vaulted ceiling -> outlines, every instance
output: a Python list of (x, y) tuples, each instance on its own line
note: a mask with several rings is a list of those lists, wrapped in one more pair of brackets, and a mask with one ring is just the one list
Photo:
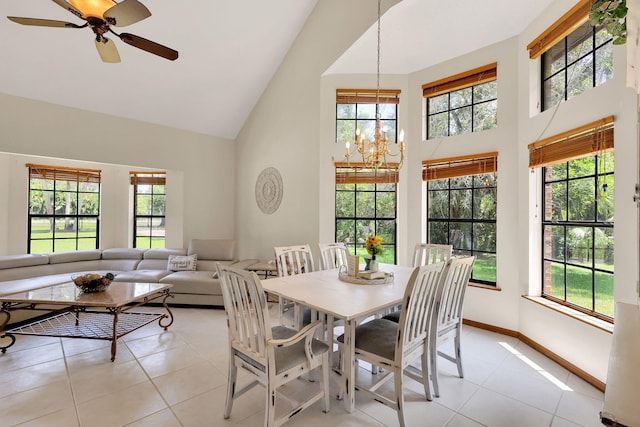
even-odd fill
[[(123, 62), (115, 64), (102, 63), (96, 50), (92, 30), (23, 26), (0, 17), (0, 93), (18, 96), (177, 128), (228, 139), (235, 138), (316, 4), (318, 0), (142, 0), (152, 13), (151, 17), (118, 31), (132, 33), (178, 50), (181, 55), (174, 63), (125, 44), (113, 36)], [(460, 0), (452, 1), (422, 0), (402, 0), (382, 17), (381, 73), (407, 74), (519, 34), (553, 0)], [(375, 73), (376, 23), (329, 69), (327, 73)], [(62, 20), (79, 24), (83, 22), (50, 0), (3, 0), (0, 4), (0, 16), (15, 16)], [(371, 8), (377, 8), (376, 0), (371, 0)]]

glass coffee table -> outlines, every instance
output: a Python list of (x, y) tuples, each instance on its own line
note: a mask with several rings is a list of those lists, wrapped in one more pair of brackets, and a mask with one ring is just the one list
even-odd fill
[[(72, 282), (0, 296), (0, 352), (5, 353), (16, 341), (15, 335), (30, 335), (107, 340), (111, 342), (111, 361), (115, 360), (118, 339), (127, 334), (156, 320), (165, 331), (173, 322), (173, 315), (166, 302), (168, 298), (173, 296), (170, 292), (171, 284), (121, 282), (112, 282), (105, 292), (84, 293)], [(11, 312), (16, 310), (36, 310), (54, 312), (54, 314), (28, 324), (4, 330), (11, 319)], [(167, 313), (136, 312), (131, 310), (159, 299)]]

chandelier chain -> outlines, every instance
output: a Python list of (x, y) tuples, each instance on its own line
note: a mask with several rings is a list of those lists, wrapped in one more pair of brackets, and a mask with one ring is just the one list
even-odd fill
[(377, 83), (376, 90), (376, 115), (378, 118), (380, 114), (378, 105), (379, 103), (380, 81), (380, 52), (381, 36), (380, 38), (381, 30), (381, 0), (378, 0), (377, 17), (377, 80), (376, 85)]
[[(389, 149), (388, 124), (381, 126), (380, 97), (380, 85), (381, 19), (381, 0), (377, 0), (377, 57), (375, 105), (375, 131), (372, 139), (368, 139), (358, 126), (356, 129), (356, 136), (354, 144), (354, 151), (361, 155), (363, 164), (367, 167), (377, 169), (381, 167), (386, 168), (390, 166), (386, 158), (391, 157), (399, 156), (399, 163), (395, 164), (394, 168), (399, 169), (403, 164), (405, 157), (404, 131), (402, 129), (397, 137), (398, 147), (398, 153), (391, 153)], [(345, 143), (346, 150), (345, 157), (349, 164), (352, 153), (351, 150), (351, 143), (347, 140)], [(382, 102), (389, 103), (388, 98), (384, 98)]]

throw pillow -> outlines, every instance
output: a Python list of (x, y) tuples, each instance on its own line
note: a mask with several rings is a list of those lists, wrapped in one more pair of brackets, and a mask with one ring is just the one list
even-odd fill
[(194, 255), (184, 256), (170, 255), (168, 258), (168, 264), (167, 269), (173, 271), (195, 271), (197, 263), (197, 254), (192, 254)]

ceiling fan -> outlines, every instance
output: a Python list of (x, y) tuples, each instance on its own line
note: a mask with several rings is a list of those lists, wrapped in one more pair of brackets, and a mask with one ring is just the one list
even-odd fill
[(179, 57), (177, 51), (142, 37), (127, 33), (115, 33), (110, 26), (123, 27), (138, 22), (150, 16), (151, 12), (141, 3), (137, 0), (124, 0), (118, 3), (113, 0), (51, 0), (78, 17), (86, 21), (82, 26), (69, 22), (54, 20), (8, 16), (8, 20), (24, 25), (67, 28), (81, 28), (90, 27), (95, 34), (95, 45), (103, 62), (114, 63), (120, 62), (120, 57), (114, 42), (106, 37), (105, 33), (111, 33), (118, 37), (123, 42), (148, 52), (173, 61)]

